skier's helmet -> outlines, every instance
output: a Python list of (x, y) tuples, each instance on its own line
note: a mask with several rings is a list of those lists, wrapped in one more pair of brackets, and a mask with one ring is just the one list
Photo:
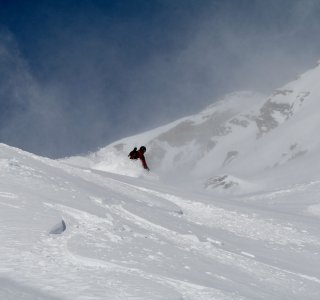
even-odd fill
[(146, 147), (145, 146), (141, 146), (140, 149), (142, 152), (146, 152)]

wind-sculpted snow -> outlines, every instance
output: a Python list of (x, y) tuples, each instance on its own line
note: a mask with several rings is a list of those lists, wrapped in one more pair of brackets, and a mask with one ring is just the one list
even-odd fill
[[(235, 198), (230, 195), (211, 196), (185, 189), (179, 189), (164, 185), (153, 177), (145, 176), (139, 179), (85, 168), (78, 168), (32, 155), (1, 144), (0, 151), (1, 168), (0, 173), (0, 238), (2, 242), (0, 248), (0, 296), (4, 299), (156, 299), (199, 300), (226, 299), (230, 300), (251, 299), (317, 300), (320, 287), (320, 268), (319, 249), (320, 245), (319, 222), (319, 201), (320, 181), (312, 181), (275, 190), (269, 189)], [(66, 227), (62, 234), (50, 234), (54, 224), (61, 230), (63, 221)]]
[[(234, 230), (234, 233), (241, 236), (248, 236), (254, 239), (263, 239), (271, 243), (286, 244), (291, 243), (299, 245), (302, 245), (306, 243), (314, 244), (316, 246), (320, 246), (320, 241), (315, 237), (309, 236), (304, 232), (297, 232), (292, 228), (288, 227), (287, 225), (273, 224), (273, 222), (269, 220), (264, 221), (255, 214), (251, 216), (228, 210), (210, 205), (204, 205), (203, 203), (182, 199), (173, 195), (163, 194), (157, 192), (145, 190), (148, 192), (170, 200), (181, 207), (184, 212), (185, 217), (196, 223), (201, 222), (202, 226), (216, 227)], [(258, 227), (261, 230), (257, 230)]]

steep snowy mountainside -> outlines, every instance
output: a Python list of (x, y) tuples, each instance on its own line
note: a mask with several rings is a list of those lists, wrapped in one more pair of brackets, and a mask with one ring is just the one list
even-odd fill
[[(254, 189), (260, 187), (261, 181), (265, 181), (269, 175), (281, 178), (288, 168), (302, 168), (301, 176), (296, 178), (296, 182), (301, 182), (306, 175), (310, 181), (319, 171), (318, 164), (313, 163), (319, 159), (320, 147), (320, 142), (317, 137), (320, 126), (319, 109), (320, 85), (318, 84), (320, 76), (320, 65), (303, 74), (296, 80), (274, 91), (273, 95), (266, 97), (250, 92), (234, 93), (217, 102), (198, 114), (181, 119), (167, 125), (139, 135), (120, 140), (87, 157), (70, 158), (66, 162), (77, 165), (81, 164), (93, 168), (133, 176), (140, 176), (141, 172), (136, 170), (132, 164), (127, 162), (127, 153), (135, 146), (146, 145), (148, 149), (147, 156), (152, 171), (159, 176), (170, 181), (179, 179), (196, 183), (200, 187), (205, 187), (209, 189), (214, 186), (240, 188), (247, 182), (246, 190), (250, 186)], [(114, 157), (122, 156), (121, 165)]]
[[(150, 167), (156, 174), (164, 175), (173, 174), (186, 170), (190, 171), (190, 167), (194, 167), (200, 159), (206, 156), (216, 145), (223, 137), (229, 135), (232, 131), (229, 121), (238, 122), (242, 127), (248, 120), (237, 120), (235, 117), (242, 113), (249, 112), (255, 108), (257, 109), (263, 98), (261, 94), (246, 91), (229, 94), (198, 114), (183, 118), (169, 124), (141, 134), (123, 139), (112, 144), (86, 157), (73, 157), (62, 160), (70, 164), (132, 176), (138, 176), (142, 174), (141, 170), (136, 168), (136, 163), (132, 168), (132, 163), (128, 162), (127, 155), (134, 146), (147, 145), (147, 150), (146, 156)], [(119, 164), (119, 157), (122, 157), (120, 165)]]
[[(72, 300), (103, 299), (122, 300), (132, 299), (151, 300), (247, 300), (260, 299), (299, 300), (303, 299), (318, 300), (320, 288), (319, 229), (320, 205), (319, 200), (320, 180), (283, 188), (279, 190), (268, 189), (242, 197), (225, 196), (217, 197), (166, 186), (159, 181), (118, 175), (97, 170), (74, 167), (0, 144), (0, 299), (13, 300)], [(121, 158), (117, 156), (113, 159), (121, 162)]]
[(320, 140), (318, 137), (318, 131), (320, 127), (320, 120), (319, 116), (320, 106), (320, 87), (318, 83), (320, 76), (320, 68), (318, 65), (316, 68), (305, 73), (297, 80), (288, 84), (282, 88), (274, 92), (267, 100), (259, 110), (258, 114), (255, 118), (256, 127), (249, 139), (244, 139), (245, 143), (233, 144), (234, 151), (238, 151), (239, 155), (239, 159), (235, 160), (225, 169), (230, 172), (239, 172), (253, 174), (265, 171), (271, 169), (272, 176), (280, 175), (283, 168), (285, 173), (291, 165), (296, 167), (301, 166), (299, 169), (300, 179), (309, 179), (320, 171), (319, 166), (316, 162), (319, 161), (320, 145)]

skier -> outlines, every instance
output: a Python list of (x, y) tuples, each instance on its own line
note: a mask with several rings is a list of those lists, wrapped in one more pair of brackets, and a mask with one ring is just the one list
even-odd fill
[(129, 153), (128, 157), (131, 159), (138, 159), (138, 154), (137, 147), (133, 147), (135, 148)]
[(145, 146), (141, 146), (139, 150), (138, 152), (137, 150), (138, 156), (138, 157), (141, 161), (144, 169), (146, 169), (147, 171), (151, 171), (150, 170), (146, 162), (146, 160), (144, 154), (146, 152), (146, 148)]

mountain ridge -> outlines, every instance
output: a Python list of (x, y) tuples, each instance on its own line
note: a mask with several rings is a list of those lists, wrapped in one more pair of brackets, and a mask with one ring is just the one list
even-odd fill
[[(316, 137), (316, 132), (320, 125), (317, 114), (319, 106), (317, 101), (320, 90), (317, 85), (320, 74), (320, 66), (318, 65), (313, 69), (309, 70), (293, 81), (276, 90), (268, 97), (254, 92), (246, 91), (231, 93), (196, 114), (182, 118), (166, 125), (137, 135), (119, 140), (86, 157), (75, 157), (64, 160), (71, 164), (83, 164), (87, 167), (132, 176), (141, 176), (142, 172), (136, 171), (129, 173), (125, 170), (127, 153), (135, 146), (146, 145), (148, 150), (146, 156), (152, 171), (158, 176), (168, 181), (194, 182), (200, 188), (208, 188), (208, 180), (213, 177), (218, 179), (227, 175), (239, 178), (239, 182), (236, 186), (241, 186), (240, 181), (253, 181), (271, 169), (276, 173), (281, 171), (282, 166), (290, 164), (304, 156), (312, 155), (320, 149), (320, 144), (316, 139), (310, 138), (309, 132)], [(309, 166), (313, 169), (317, 170), (316, 166)]]

